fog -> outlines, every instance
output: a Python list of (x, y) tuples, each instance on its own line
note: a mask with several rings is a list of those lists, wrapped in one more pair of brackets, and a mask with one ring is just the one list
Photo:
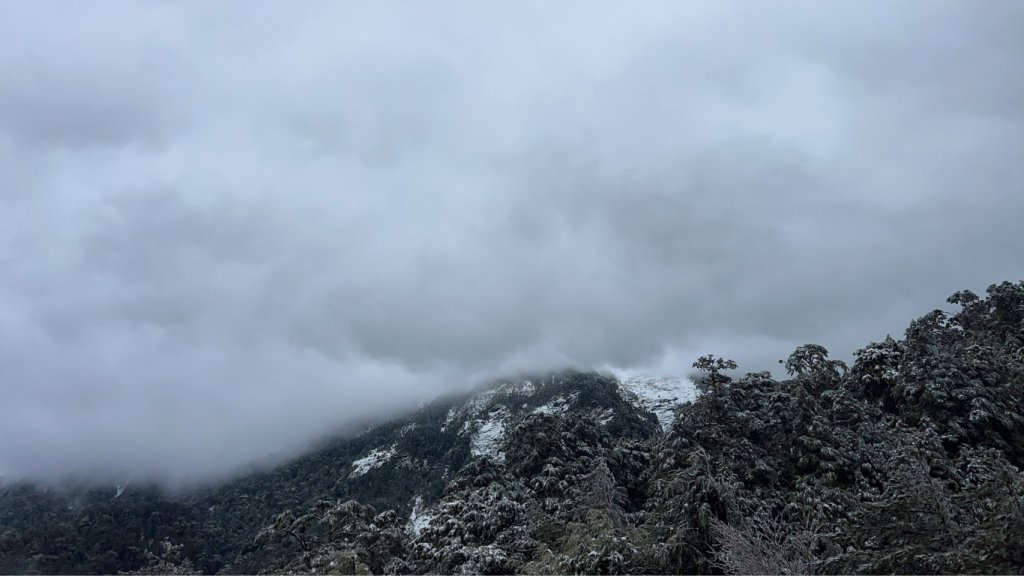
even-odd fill
[(943, 303), (956, 290), (1023, 278), (1024, 200), (1024, 5), (1018, 2), (630, 3), (54, 2), (0, 3), (0, 473), (49, 477), (85, 470), (107, 475), (146, 474), (174, 480), (206, 479), (360, 419), (406, 410), (443, 392), (521, 370), (606, 367), (685, 375), (696, 356), (710, 352), (738, 360), (741, 371), (772, 369), (799, 344), (819, 342), (841, 359)]

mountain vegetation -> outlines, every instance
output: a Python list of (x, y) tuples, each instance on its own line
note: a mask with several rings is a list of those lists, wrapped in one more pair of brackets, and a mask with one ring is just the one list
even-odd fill
[(156, 486), (101, 487), (73, 483), (49, 488), (22, 481), (0, 487), (0, 573), (471, 573), (478, 574), (821, 573), (1024, 573), (1024, 282), (991, 285), (983, 297), (964, 290), (948, 299), (956, 312), (935, 310), (912, 322), (901, 340), (888, 337), (857, 350), (852, 366), (831, 358), (819, 344), (800, 345), (783, 363), (789, 378), (778, 380), (766, 371), (731, 377), (735, 362), (708, 355), (693, 364), (704, 376), (695, 401), (681, 401), (666, 428), (633, 389), (610, 374), (570, 371), (505, 380), (465, 395), (442, 398), (405, 417), (373, 427), (356, 436), (327, 441), (309, 454), (283, 465), (189, 493), (169, 493)]

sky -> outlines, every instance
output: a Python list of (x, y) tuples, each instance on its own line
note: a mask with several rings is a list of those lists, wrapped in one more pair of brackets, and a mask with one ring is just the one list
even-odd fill
[(956, 291), (1024, 277), (1024, 4), (1013, 0), (884, 2), (204, 2), (0, 1), (0, 473), (50, 478), (85, 470), (111, 475), (142, 474), (177, 480), (208, 478), (364, 418), (407, 409), (443, 392), (524, 370), (612, 367), (663, 374), (687, 374), (696, 356), (711, 353), (736, 359), (742, 372), (774, 369), (798, 344), (822, 343), (838, 358), (904, 328)]

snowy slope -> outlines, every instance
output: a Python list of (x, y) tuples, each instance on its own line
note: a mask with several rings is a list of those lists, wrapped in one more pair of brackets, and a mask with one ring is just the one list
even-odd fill
[(382, 465), (396, 455), (396, 447), (393, 445), (386, 449), (374, 449), (364, 457), (354, 461), (352, 464), (352, 470), (349, 477), (354, 478), (365, 474), (371, 470)]
[(694, 384), (691, 380), (678, 377), (658, 377), (646, 375), (639, 375), (627, 376), (623, 375), (619, 377), (621, 388), (626, 396), (639, 407), (652, 412), (656, 415), (663, 429), (667, 429), (675, 418), (675, 410), (681, 405), (691, 402), (696, 398), (697, 392)]
[(505, 428), (505, 424), (502, 418), (496, 415), (485, 422), (481, 426), (473, 436), (471, 442), (471, 452), (473, 456), (488, 456), (500, 460), (504, 459), (503, 454), (499, 451), (504, 438)]
[(421, 496), (415, 496), (413, 507), (408, 522), (408, 529), (418, 536), (423, 529), (429, 525), (433, 517), (425, 512), (423, 500)]

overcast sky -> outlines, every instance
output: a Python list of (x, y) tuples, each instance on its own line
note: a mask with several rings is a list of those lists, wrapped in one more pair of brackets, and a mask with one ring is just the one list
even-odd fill
[(737, 359), (743, 371), (772, 369), (800, 343), (821, 343), (842, 359), (867, 342), (895, 334), (957, 290), (1024, 278), (1024, 4), (1018, 1), (729, 3), (723, 2), (85, 2), (0, 0), (0, 473), (51, 475), (87, 468), (190, 477), (215, 474), (363, 415), (407, 407), (444, 390), (517, 370), (609, 366), (685, 375), (696, 356), (710, 352)]

